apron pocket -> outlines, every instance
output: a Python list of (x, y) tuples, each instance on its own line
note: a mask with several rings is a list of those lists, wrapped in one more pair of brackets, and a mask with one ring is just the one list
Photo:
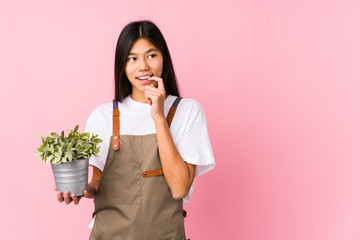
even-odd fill
[(116, 204), (141, 204), (141, 168), (140, 164), (134, 163), (123, 163), (122, 161), (121, 166), (117, 167), (116, 171), (113, 171), (113, 175), (110, 181), (112, 186), (108, 188), (111, 193), (112, 198), (111, 201)]

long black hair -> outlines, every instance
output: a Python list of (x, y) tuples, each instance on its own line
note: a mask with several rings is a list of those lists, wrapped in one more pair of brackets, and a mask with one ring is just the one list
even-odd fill
[(125, 73), (125, 68), (130, 50), (134, 43), (140, 38), (148, 39), (152, 44), (161, 51), (163, 58), (163, 69), (161, 78), (163, 79), (166, 93), (172, 95), (179, 96), (178, 86), (171, 58), (165, 39), (157, 26), (153, 22), (142, 20), (132, 22), (126, 25), (121, 32), (117, 43), (115, 57), (115, 99), (120, 102), (132, 92), (132, 86)]

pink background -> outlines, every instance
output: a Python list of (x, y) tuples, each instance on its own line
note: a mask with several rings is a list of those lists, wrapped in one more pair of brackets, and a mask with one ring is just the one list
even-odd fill
[(113, 68), (115, 45), (121, 29), (130, 21), (141, 19), (152, 19), (163, 33), (170, 49), (183, 96), (197, 99), (204, 107), (217, 166), (215, 170), (197, 179), (192, 200), (184, 206), (189, 213), (185, 228), (192, 240), (214, 239), (333, 240), (360, 240), (360, 107), (360, 2), (340, 0), (332, 1), (313, 0), (299, 1), (274, 0), (200, 1), (183, 0), (176, 3), (168, 1), (53, 1), (23, 1), (0, 2), (0, 59), (1, 149), (2, 155), (0, 181), (1, 185), (0, 215), (1, 239), (86, 239), (91, 231), (87, 227), (90, 222), (94, 204), (89, 200), (83, 200), (79, 206), (58, 204), (52, 187), (54, 183), (50, 165), (46, 164), (39, 165), (34, 150), (40, 143), (39, 135), (70, 128), (80, 123), (80, 130), (84, 130), (87, 119), (94, 107), (113, 99)]

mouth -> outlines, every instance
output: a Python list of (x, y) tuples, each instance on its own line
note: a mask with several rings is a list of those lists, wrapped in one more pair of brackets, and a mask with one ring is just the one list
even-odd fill
[(136, 79), (141, 81), (145, 81), (152, 77), (153, 76), (154, 76), (152, 73), (151, 75), (147, 75), (139, 77), (136, 77)]

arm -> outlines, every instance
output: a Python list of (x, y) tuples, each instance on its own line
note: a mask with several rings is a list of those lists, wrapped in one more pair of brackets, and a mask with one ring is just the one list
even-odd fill
[(181, 199), (187, 195), (194, 179), (196, 166), (185, 162), (180, 155), (174, 143), (167, 123), (164, 114), (164, 103), (166, 95), (162, 79), (154, 76), (151, 79), (158, 82), (158, 88), (156, 88), (154, 84), (146, 87), (144, 94), (152, 107), (151, 110), (151, 115), (154, 121), (155, 126), (160, 157), (161, 162), (165, 178), (172, 193), (174, 199)]
[(98, 168), (94, 166), (92, 166), (93, 170), (93, 174), (91, 182), (88, 185), (88, 190), (86, 191), (84, 191), (84, 196), (87, 198), (94, 198), (98, 189), (98, 188), (102, 174), (102, 171)]
[[(87, 198), (94, 198), (98, 189), (99, 183), (102, 175), (102, 171), (96, 167), (94, 166), (92, 166), (93, 170), (93, 174), (92, 179), (90, 183), (88, 183), (88, 190), (85, 190), (84, 193), (84, 197)], [(77, 197), (74, 193), (70, 198), (69, 192), (65, 192), (63, 197), (61, 192), (57, 192), (57, 198), (60, 203), (64, 201), (65, 201), (65, 204), (69, 204), (73, 201), (75, 205), (77, 205), (82, 197), (83, 196)], [(54, 186), (54, 190), (56, 191), (56, 186)]]
[(185, 197), (188, 193), (191, 186), (193, 182), (195, 173), (196, 165), (186, 163), (182, 158), (179, 153), (174, 143), (167, 123), (165, 117), (154, 120), (155, 124), (159, 149), (160, 158), (165, 178), (171, 190), (174, 199), (181, 199)]

